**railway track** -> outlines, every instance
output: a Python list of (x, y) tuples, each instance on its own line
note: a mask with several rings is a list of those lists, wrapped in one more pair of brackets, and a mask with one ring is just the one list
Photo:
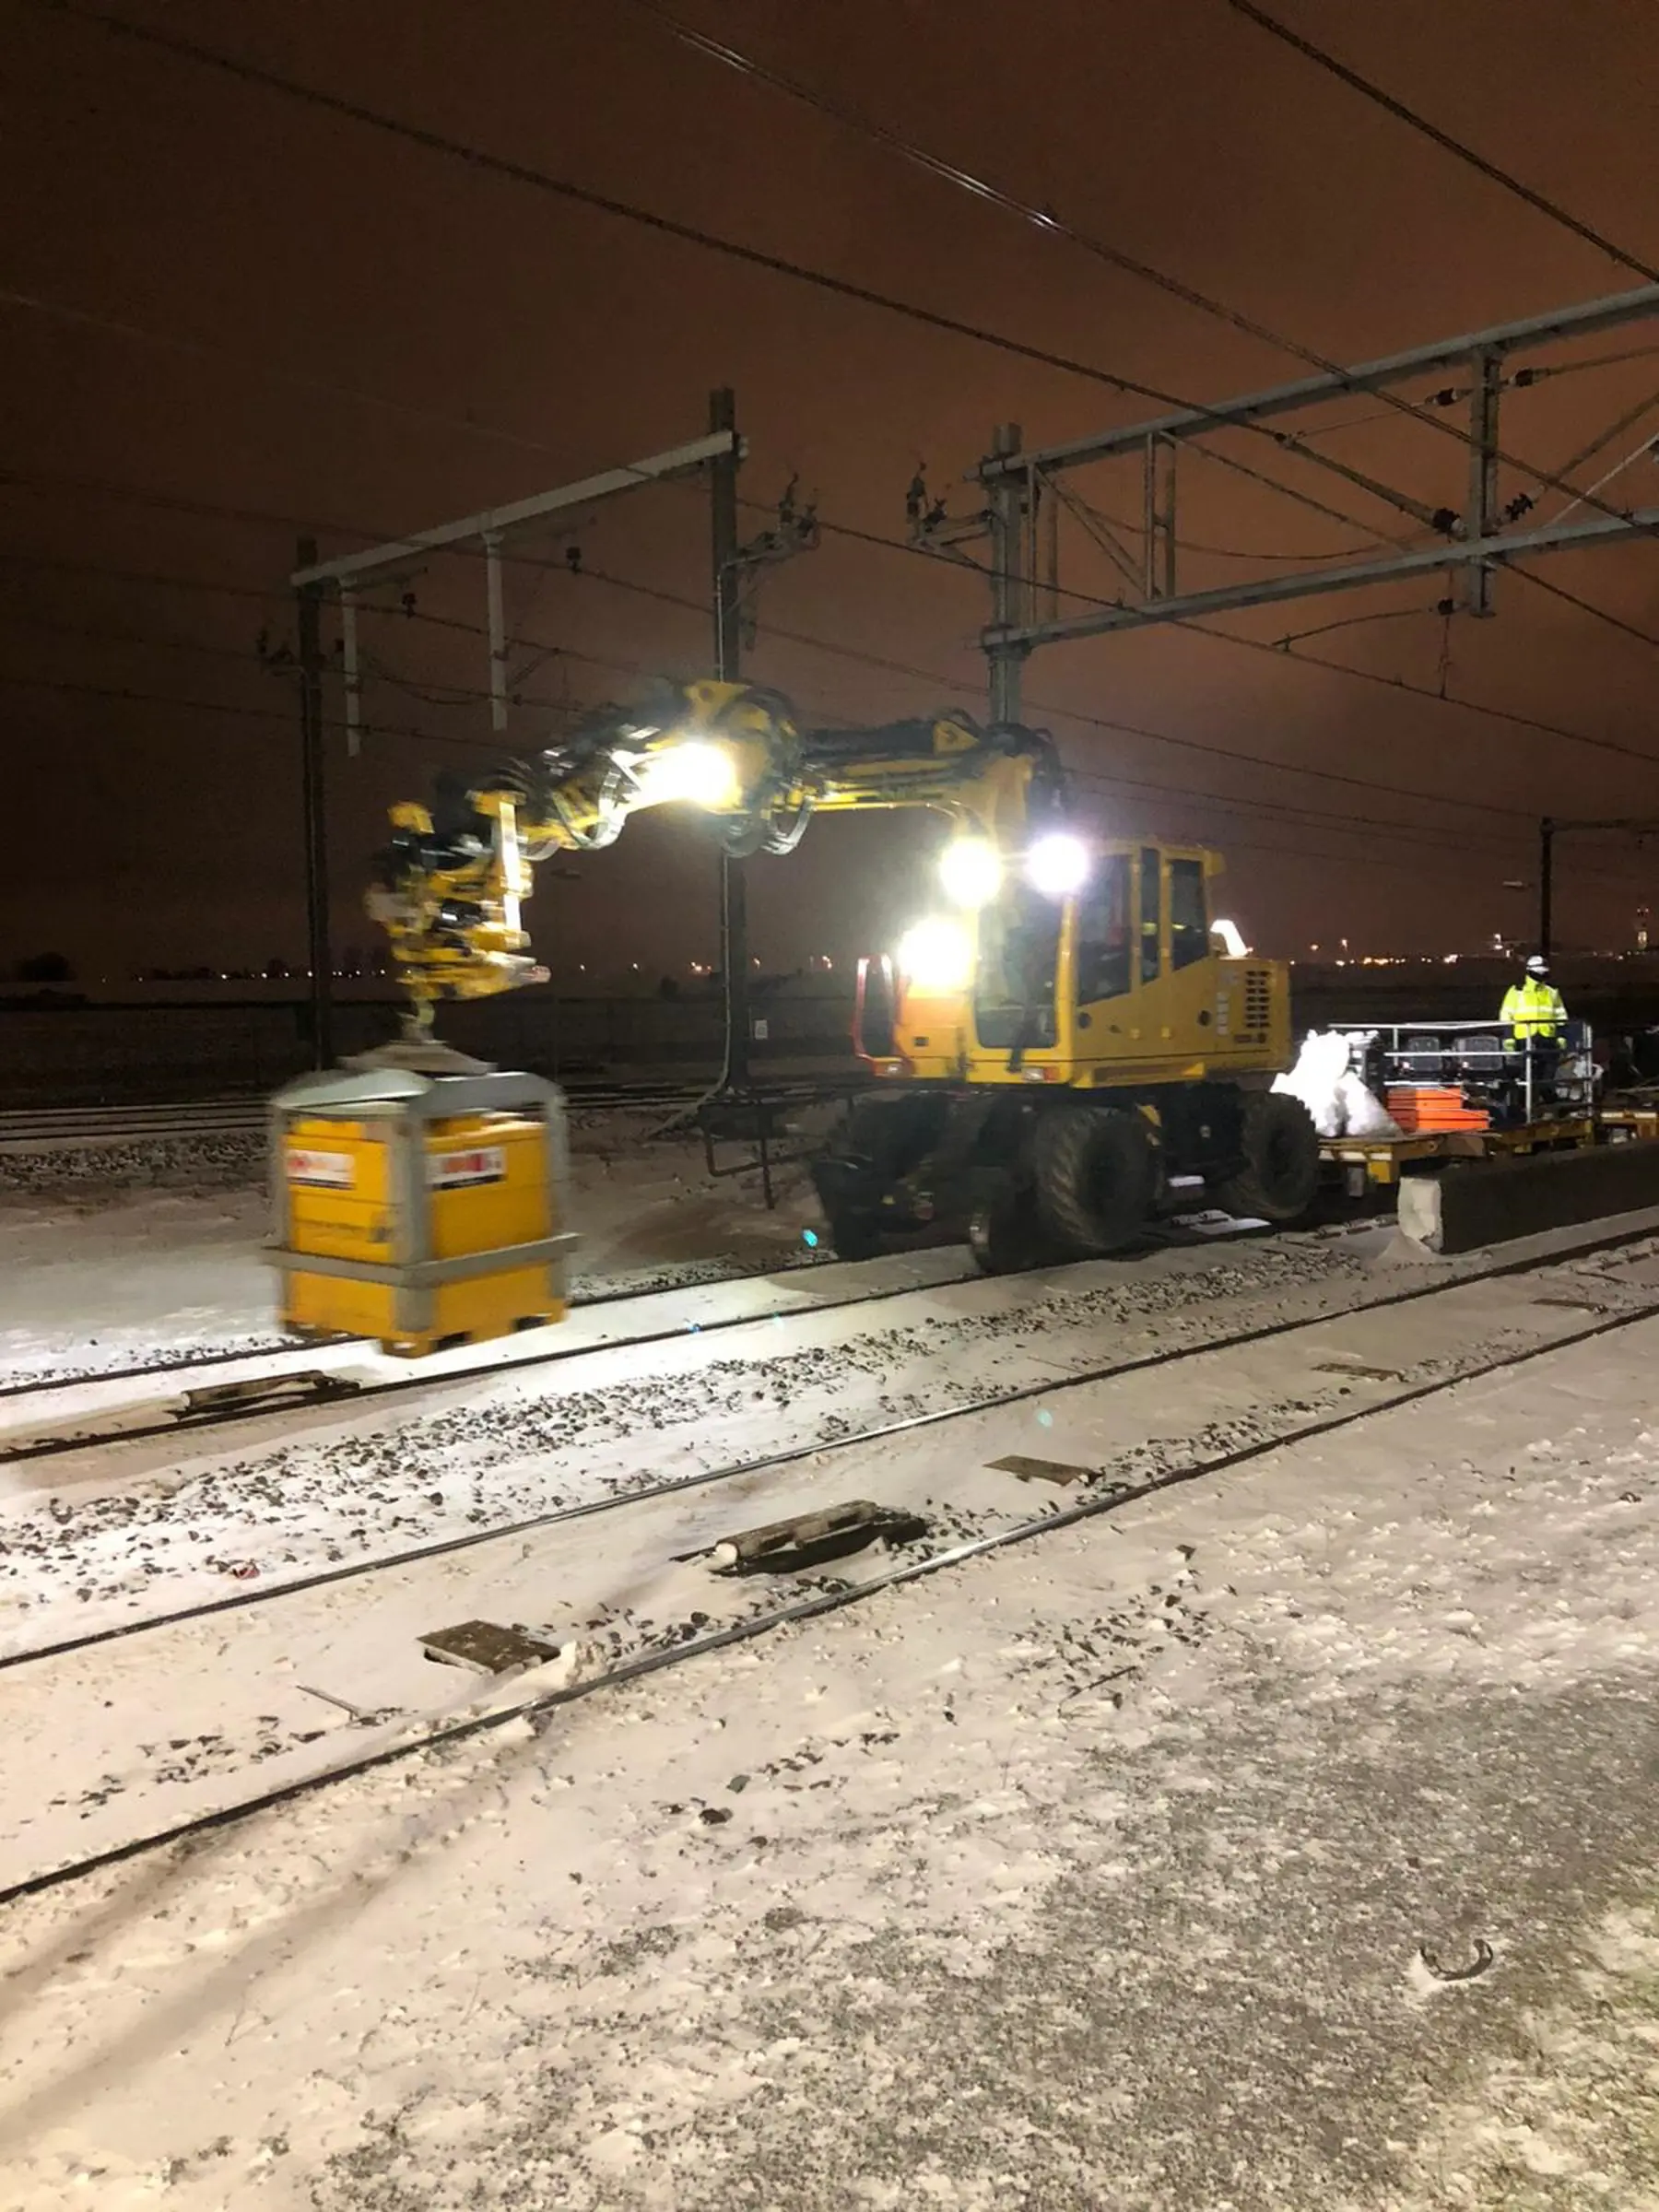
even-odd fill
[[(181, 1720), (135, 1803), (127, 1784), (103, 1786), (79, 1813), (88, 1847), (42, 1865), (17, 1836), (0, 1857), (0, 1903), (29, 1895), (273, 1808), (341, 1780), (638, 1679), (1092, 1518), (1172, 1485), (1216, 1474), (1592, 1338), (1659, 1317), (1659, 1291), (1585, 1274), (1583, 1254), (1518, 1258), (1454, 1281), (1418, 1282), (1310, 1317), (1282, 1316), (1216, 1334), (1206, 1344), (1106, 1362), (666, 1481), (650, 1481), (527, 1519), (328, 1570), (208, 1605), (178, 1608), (10, 1655), (12, 1727), (0, 1761), (24, 1770), (55, 1703), (90, 1713), (115, 1745), (126, 1740), (133, 1715), (97, 1720), (121, 1685), (105, 1645), (150, 1639), (137, 1711), (152, 1735), (154, 1678), (174, 1683), (185, 1654), (205, 1654), (204, 1618), (236, 1614), (209, 1665), (216, 1715), (239, 1698), (265, 1707), (238, 1715), (245, 1756), (177, 1757), (192, 1740)], [(899, 1559), (860, 1553), (818, 1584), (711, 1576), (708, 1561), (736, 1522), (824, 1500), (825, 1479), (853, 1483), (919, 1525)], [(544, 1628), (560, 1658), (518, 1682), (462, 1701), (435, 1694), (410, 1630), (483, 1603), (499, 1620), (535, 1619), (552, 1589), (567, 1622)], [(1009, 1433), (1008, 1413), (1040, 1399), (1060, 1425), (1043, 1449), (1072, 1449), (1076, 1463), (981, 1458)], [(292, 1692), (336, 1710), (329, 1724), (282, 1735), (273, 1655), (297, 1653), (314, 1683)], [(384, 1624), (385, 1650), (364, 1660), (360, 1595), (341, 1589), (364, 1584)], [(1169, 1437), (1159, 1426), (1172, 1403), (1209, 1407), (1212, 1418), (1194, 1435)], [(1009, 1493), (1046, 1479), (1057, 1484), (1052, 1504), (1014, 1507)], [(256, 1765), (273, 1773), (268, 1786), (247, 1788)], [(1170, 1370), (1182, 1371), (1180, 1395), (1169, 1392)], [(15, 1771), (4, 1800), (20, 1804)], [(943, 1466), (950, 1496), (933, 1494)]]
[[(0, 1153), (115, 1147), (167, 1139), (263, 1135), (271, 1112), (267, 1098), (241, 1096), (166, 1103), (29, 1108), (0, 1110)], [(704, 1095), (707, 1085), (655, 1081), (626, 1082), (575, 1080), (563, 1087), (570, 1108), (594, 1112), (665, 1109), (691, 1106)]]
[[(594, 1349), (597, 1339), (578, 1335), (547, 1349), (514, 1348), (515, 1339), (499, 1340), (483, 1359), (468, 1359), (465, 1347), (424, 1361), (414, 1374), (405, 1364), (385, 1359), (369, 1381), (329, 1393), (327, 1370), (315, 1366), (318, 1352), (376, 1352), (373, 1339), (339, 1336), (214, 1353), (0, 1385), (0, 1465), (95, 1445), (135, 1441), (257, 1418), (271, 1407), (258, 1404), (187, 1406), (182, 1401), (220, 1389), (219, 1370), (257, 1366), (277, 1386), (287, 1378), (316, 1375), (315, 1398), (405, 1391), (553, 1362)], [(709, 1316), (695, 1311), (625, 1341), (646, 1346), (668, 1341), (685, 1330), (704, 1333), (904, 1294), (909, 1290), (974, 1279), (978, 1272), (963, 1249), (951, 1247), (890, 1253), (866, 1262), (838, 1262), (832, 1254), (669, 1283), (649, 1282), (637, 1288), (572, 1295), (570, 1311), (582, 1314), (682, 1296), (692, 1305), (749, 1282), (855, 1275), (866, 1289), (836, 1300), (804, 1291), (775, 1311)], [(53, 1421), (49, 1408), (67, 1393), (100, 1394), (118, 1385), (154, 1381), (170, 1382), (172, 1395), (149, 1425), (122, 1423), (104, 1433), (75, 1416)], [(19, 1434), (18, 1406), (45, 1413), (51, 1435)], [(1212, 1241), (1241, 1241), (1260, 1233), (1241, 1225)], [(884, 1288), (877, 1277), (897, 1273), (900, 1279)], [(1053, 1267), (1027, 1273), (1053, 1274)]]
[[(497, 1340), (481, 1359), (460, 1349), (419, 1362), (419, 1372), (382, 1356), (376, 1368), (352, 1372), (348, 1356), (373, 1348), (368, 1339), (336, 1338), (271, 1356), (232, 1352), (171, 1368), (166, 1365), (16, 1386), (0, 1396), (44, 1409), (58, 1394), (128, 1381), (163, 1379), (172, 1387), (154, 1410), (145, 1403), (112, 1409), (100, 1428), (96, 1414), (71, 1414), (39, 1430), (0, 1427), (0, 1467), (92, 1449), (236, 1427), (304, 1402), (318, 1406), (401, 1398), (492, 1377), (506, 1379), (601, 1351), (651, 1347), (689, 1334), (704, 1335), (891, 1300), (974, 1277), (971, 1260), (953, 1249), (853, 1263), (826, 1262), (728, 1277), (688, 1286), (617, 1292), (577, 1300), (571, 1310), (585, 1316), (618, 1308), (662, 1302), (665, 1314), (634, 1335), (570, 1334), (569, 1323), (533, 1335), (557, 1338), (551, 1345), (531, 1350), (529, 1337)], [(829, 1274), (853, 1277), (860, 1287), (840, 1293), (802, 1288), (782, 1303), (720, 1313), (718, 1294), (786, 1277), (817, 1277)], [(257, 1364), (262, 1371), (229, 1383), (218, 1378), (220, 1368)], [(337, 1363), (317, 1366), (319, 1350), (338, 1351)], [(199, 1372), (209, 1379), (199, 1385), (189, 1379)]]
[[(289, 1335), (212, 1352), (160, 1356), (123, 1367), (92, 1369), (0, 1383), (0, 1401), (32, 1400), (45, 1407), (55, 1394), (170, 1377), (185, 1388), (183, 1378), (199, 1371), (209, 1377), (219, 1369), (293, 1355), (297, 1359), (339, 1345), (373, 1349), (375, 1339), (343, 1335), (299, 1339)], [(689, 1291), (798, 1273), (819, 1266), (853, 1265), (823, 1258), (798, 1258), (762, 1268), (735, 1268), (728, 1272), (688, 1273), (681, 1281), (654, 1279), (673, 1272), (672, 1265), (639, 1271), (654, 1278), (635, 1287), (587, 1293), (578, 1286), (568, 1301), (572, 1312), (619, 1304), (682, 1290)]]

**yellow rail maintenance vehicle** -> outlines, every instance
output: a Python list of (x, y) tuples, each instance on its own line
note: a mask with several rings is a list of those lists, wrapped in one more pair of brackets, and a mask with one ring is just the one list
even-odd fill
[(1171, 1185), (1197, 1176), (1229, 1209), (1281, 1223), (1300, 1218), (1317, 1194), (1319, 1142), (1305, 1108), (1270, 1087), (1290, 1058), (1288, 970), (1230, 949), (1210, 912), (1221, 857), (1199, 846), (1096, 838), (1076, 818), (1065, 768), (1046, 735), (947, 713), (867, 729), (800, 729), (787, 700), (760, 687), (710, 681), (666, 687), (639, 709), (604, 709), (559, 747), (441, 790), (434, 806), (400, 805), (369, 909), (390, 935), (399, 978), (412, 1003), (405, 1054), (429, 1053), (435, 1006), (543, 980), (522, 922), (536, 864), (554, 853), (606, 846), (637, 809), (688, 803), (712, 817), (731, 854), (791, 852), (815, 814), (903, 808), (928, 809), (948, 825), (930, 897), (891, 955), (863, 964), (857, 1042), (872, 1084), (813, 1171), (834, 1247), (844, 1258), (868, 1256), (892, 1236), (926, 1226), (959, 1235), (988, 1271), (1123, 1249), (1175, 1201)]

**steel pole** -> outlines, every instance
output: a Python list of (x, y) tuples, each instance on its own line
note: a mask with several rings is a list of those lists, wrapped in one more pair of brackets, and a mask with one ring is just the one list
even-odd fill
[(1556, 825), (1552, 817), (1543, 817), (1539, 824), (1539, 872), (1538, 952), (1547, 959), (1550, 958), (1552, 935), (1553, 857), (1553, 840)]
[[(740, 671), (740, 626), (737, 503), (738, 449), (734, 391), (724, 387), (710, 394), (710, 431), (730, 433), (731, 446), (710, 462), (712, 536), (711, 543), (715, 675), (723, 681), (736, 681)], [(720, 867), (721, 953), (726, 1030), (723, 1088), (738, 1088), (748, 1082), (750, 1030), (747, 885), (742, 863), (723, 852)]]
[[(1018, 726), (1022, 716), (1021, 671), (1028, 648), (1022, 644), (993, 640), (991, 633), (1013, 629), (1029, 615), (1023, 552), (1022, 480), (1010, 472), (997, 475), (989, 486), (988, 517), (991, 566), (992, 624), (984, 643), (988, 665), (989, 715), (993, 726)], [(1003, 459), (1019, 453), (1022, 434), (1018, 425), (1005, 424), (994, 430), (992, 459)]]
[[(1465, 518), (1465, 535), (1471, 542), (1488, 539), (1500, 525), (1497, 507), (1498, 428), (1503, 362), (1500, 355), (1488, 349), (1476, 356), (1474, 386), (1471, 397), (1469, 490)], [(1462, 597), (1465, 611), (1481, 618), (1493, 615), (1493, 566), (1480, 561), (1464, 571)]]
[[(319, 585), (308, 582), (297, 592), (297, 629), (300, 679), (304, 857), (310, 981), (309, 1000), (312, 1065), (320, 1070), (332, 1065), (334, 1059), (332, 970), (326, 830), (325, 763), (324, 755)], [(297, 569), (303, 571), (317, 563), (316, 540), (302, 536), (297, 546)]]

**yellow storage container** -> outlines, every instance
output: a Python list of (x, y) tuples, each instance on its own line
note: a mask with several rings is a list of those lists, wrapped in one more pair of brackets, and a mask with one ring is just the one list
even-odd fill
[(529, 1076), (486, 1071), (437, 1075), (390, 1067), (307, 1078), (287, 1088), (274, 1102), (270, 1167), (276, 1236), (270, 1255), (281, 1273), (281, 1321), (299, 1332), (372, 1337), (390, 1352), (411, 1356), (560, 1320), (566, 1311), (566, 1254), (574, 1239), (564, 1227), (568, 1168), (562, 1100), (555, 1088)]

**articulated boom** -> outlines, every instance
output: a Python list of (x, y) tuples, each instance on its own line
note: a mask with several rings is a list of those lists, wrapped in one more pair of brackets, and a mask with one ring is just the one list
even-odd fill
[(721, 846), (735, 856), (793, 851), (814, 812), (916, 806), (936, 809), (994, 844), (1018, 839), (1032, 810), (1059, 806), (1061, 778), (1050, 740), (1030, 731), (986, 732), (965, 717), (937, 716), (867, 730), (799, 732), (787, 700), (759, 687), (708, 681), (667, 688), (639, 710), (603, 709), (559, 747), (499, 766), (482, 778), (442, 780), (432, 807), (404, 803), (392, 810), (394, 833), (367, 906), (392, 939), (399, 978), (424, 1029), (438, 1000), (486, 996), (547, 977), (531, 955), (521, 912), (537, 864), (556, 853), (596, 850), (613, 842), (634, 812), (666, 804), (689, 804), (714, 818)]

